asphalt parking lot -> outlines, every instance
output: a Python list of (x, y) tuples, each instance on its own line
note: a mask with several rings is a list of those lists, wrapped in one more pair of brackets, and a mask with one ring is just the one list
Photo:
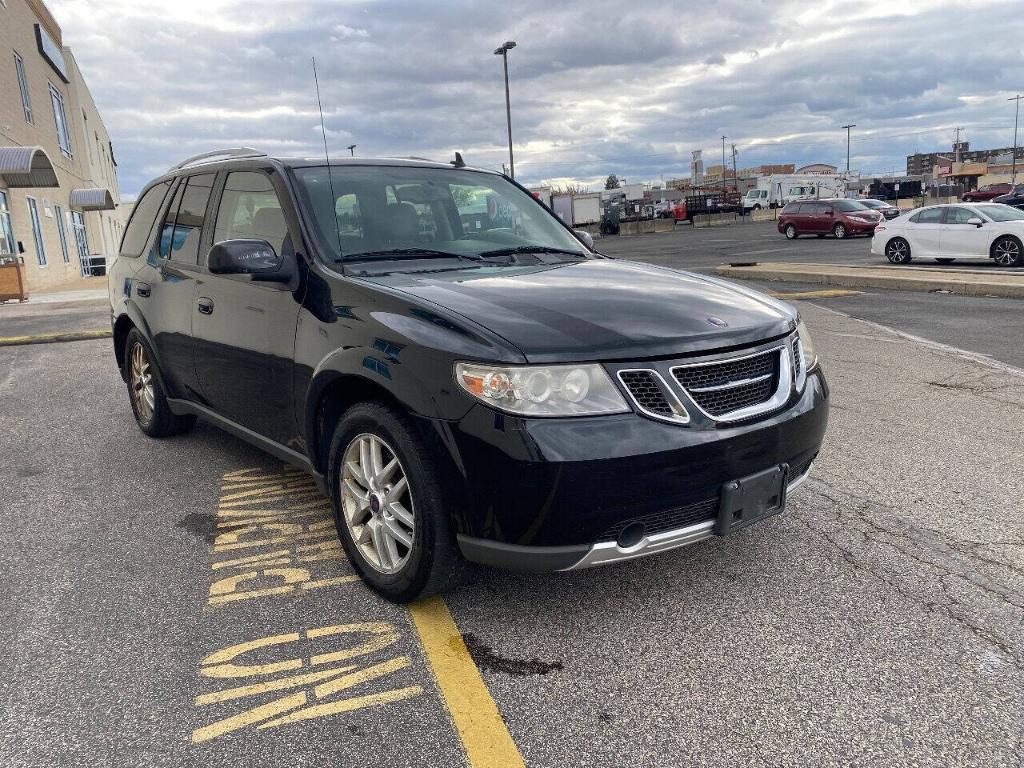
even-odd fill
[[(1024, 766), (1024, 478), (1015, 470), (1024, 460), (1024, 374), (970, 329), (959, 337), (966, 354), (873, 325), (885, 304), (894, 319), (924, 323), (949, 296), (924, 296), (901, 315), (896, 293), (800, 301), (833, 390), (830, 429), (811, 479), (792, 498), (784, 514), (730, 536), (639, 561), (571, 574), (532, 576), (491, 571), (443, 600), (406, 608), (384, 603), (356, 581), (334, 538), (325, 503), (302, 475), (210, 426), (163, 442), (146, 439), (136, 428), (107, 340), (0, 348), (2, 539), (5, 592), (0, 598), (4, 660), (0, 766), (650, 766), (849, 765)], [(709, 269), (733, 253), (793, 246), (776, 234), (761, 247), (707, 240), (731, 238), (731, 228), (617, 240), (643, 259), (678, 259), (685, 268)], [(1014, 300), (962, 299), (961, 317), (996, 326), (1017, 311)], [(850, 259), (866, 242), (805, 240), (809, 249), (850, 248)], [(956, 340), (948, 328), (917, 334), (948, 345)]]

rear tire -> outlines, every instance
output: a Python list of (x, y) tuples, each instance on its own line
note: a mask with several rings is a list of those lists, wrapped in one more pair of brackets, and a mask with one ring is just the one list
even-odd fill
[(137, 329), (133, 328), (126, 337), (124, 363), (129, 397), (137, 424), (142, 432), (151, 438), (160, 438), (186, 432), (192, 429), (197, 421), (194, 415), (176, 415), (172, 413), (161, 385), (162, 378), (149, 343)]
[(833, 228), (832, 233), (836, 239), (844, 239), (847, 235), (847, 231), (845, 227), (842, 223), (836, 223)]
[(1020, 240), (1012, 236), (1003, 236), (994, 242), (992, 246), (992, 257), (998, 266), (1007, 267), (1018, 267), (1024, 264), (1024, 251)]
[(798, 238), (798, 233), (795, 226), (792, 224), (788, 224), (784, 229), (784, 233), (787, 239), (792, 240)]
[(888, 260), (894, 264), (906, 264), (910, 262), (912, 257), (910, 245), (904, 238), (896, 237), (887, 242), (885, 249), (885, 254)]
[[(460, 582), (468, 568), (459, 551), (430, 449), (406, 416), (379, 403), (364, 403), (351, 407), (339, 421), (330, 444), (328, 475), (337, 533), (353, 568), (371, 588), (392, 602), (403, 603), (448, 590)], [(377, 473), (373, 468), (375, 460), (370, 456), (368, 473), (361, 468), (365, 461), (359, 446), (379, 444), (379, 461), (385, 468)], [(411, 543), (405, 543), (391, 535), (396, 523), (404, 524), (398, 534), (411, 534)], [(394, 460), (398, 462), (389, 477), (386, 470)], [(390, 483), (398, 476), (401, 492)]]

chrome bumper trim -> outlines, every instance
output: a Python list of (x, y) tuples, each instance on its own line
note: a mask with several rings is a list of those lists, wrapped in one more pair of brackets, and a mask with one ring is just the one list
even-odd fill
[[(614, 541), (597, 543), (576, 563), (562, 570), (569, 571), (629, 560), (666, 551), (698, 542), (713, 536), (716, 520), (713, 519), (682, 528), (645, 536), (632, 547), (622, 548)], [(805, 472), (787, 485), (787, 496), (798, 488), (807, 479), (813, 467), (812, 463)]]

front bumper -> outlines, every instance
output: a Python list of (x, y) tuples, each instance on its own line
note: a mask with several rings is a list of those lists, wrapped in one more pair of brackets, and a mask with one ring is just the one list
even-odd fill
[[(702, 429), (658, 422), (635, 414), (589, 419), (519, 419), (480, 407), (447, 431), (447, 443), (454, 460), (452, 505), (460, 548), (467, 559), (499, 567), (531, 571), (562, 570), (648, 554), (710, 537), (723, 484), (782, 463), (790, 465), (793, 488), (804, 478), (822, 442), (827, 421), (828, 387), (820, 368), (810, 374), (802, 394), (780, 412), (753, 422)], [(636, 522), (644, 526), (645, 537), (627, 547), (616, 548), (621, 531)]]

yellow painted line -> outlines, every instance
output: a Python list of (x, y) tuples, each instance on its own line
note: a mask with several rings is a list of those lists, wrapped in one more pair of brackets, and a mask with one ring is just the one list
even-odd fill
[(823, 289), (819, 290), (792, 292), (770, 292), (770, 295), (778, 298), (793, 299), (830, 298), (857, 295), (863, 295), (862, 291), (842, 289)]
[(58, 332), (18, 336), (0, 337), (0, 347), (22, 345), (50, 343), (107, 338), (112, 337), (112, 331), (107, 329), (100, 329), (76, 332)]
[(438, 597), (432, 597), (410, 605), (410, 611), (413, 622), (442, 695), (460, 736), (470, 768), (516, 768), (525, 764), (472, 659), (445, 603)]

